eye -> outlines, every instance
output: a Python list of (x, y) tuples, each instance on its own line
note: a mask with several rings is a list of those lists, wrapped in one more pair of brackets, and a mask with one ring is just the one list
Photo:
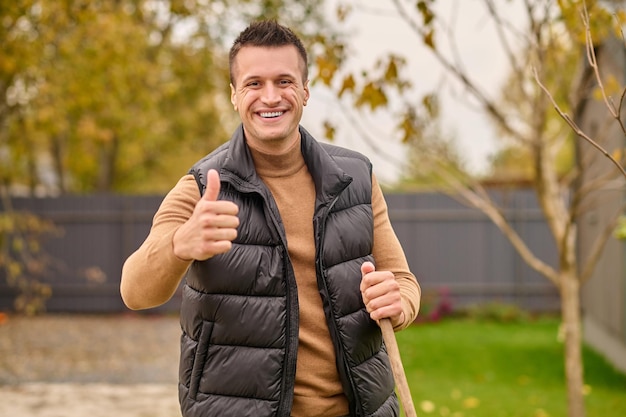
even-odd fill
[(288, 79), (283, 79), (279, 81), (279, 84), (282, 85), (287, 85), (292, 84), (292, 81)]
[(260, 86), (260, 82), (256, 81), (251, 81), (247, 83), (246, 86), (254, 88), (255, 87), (256, 87)]

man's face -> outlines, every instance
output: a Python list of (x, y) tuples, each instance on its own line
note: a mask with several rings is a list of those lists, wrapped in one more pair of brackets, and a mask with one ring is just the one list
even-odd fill
[(264, 151), (274, 152), (286, 149), (298, 139), (298, 128), (304, 107), (309, 97), (308, 80), (303, 80), (303, 62), (294, 45), (278, 47), (243, 47), (237, 55), (233, 63), (233, 84), (231, 84), (231, 102), (239, 114), (243, 124), (246, 137), (251, 146)]

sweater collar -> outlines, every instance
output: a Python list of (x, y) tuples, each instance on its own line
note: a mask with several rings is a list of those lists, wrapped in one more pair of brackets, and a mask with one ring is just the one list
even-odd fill
[(301, 149), (301, 138), (299, 137), (286, 151), (276, 154), (264, 152), (255, 148), (248, 143), (248, 147), (250, 151), (255, 167), (256, 171), (260, 177), (278, 178), (283, 177), (288, 177), (293, 175), (303, 168), (305, 164)]
[[(239, 125), (231, 138), (226, 159), (222, 168), (222, 172), (229, 171), (237, 175), (240, 179), (257, 187), (262, 184), (255, 163), (260, 163), (261, 173), (265, 173), (267, 169), (271, 170), (270, 166), (274, 163), (279, 164), (276, 173), (300, 168), (300, 160), (306, 164), (315, 184), (318, 203), (331, 200), (337, 195), (353, 180), (334, 160), (326, 151), (322, 145), (301, 126), (299, 127), (300, 135), (300, 153), (296, 144), (290, 148), (283, 156), (279, 155), (264, 155), (257, 151), (252, 151), (246, 142), (242, 123)], [(282, 165), (288, 161), (290, 163), (296, 163), (294, 168)]]

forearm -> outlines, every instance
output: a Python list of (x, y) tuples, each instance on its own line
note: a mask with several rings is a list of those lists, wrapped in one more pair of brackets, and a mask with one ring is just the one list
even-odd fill
[(420, 308), (421, 290), (419, 285), (414, 276), (408, 277), (398, 277), (396, 274), (396, 279), (399, 285), (402, 299), (402, 307), (403, 313), (401, 321), (393, 322), (394, 330), (399, 331), (411, 325), (416, 319)]
[(399, 286), (402, 306), (402, 314), (392, 318), (392, 323), (396, 331), (406, 328), (413, 323), (419, 312), (421, 291), (418, 281), (410, 270), (402, 247), (391, 225), (388, 214), (387, 206), (380, 188), (374, 176), (373, 179), (372, 207), (374, 216), (374, 240), (373, 253), (377, 270), (392, 272)]
[(183, 276), (191, 262), (179, 258), (174, 254), (173, 245), (173, 237), (176, 232), (189, 218), (200, 196), (196, 183), (192, 176), (184, 176), (164, 199), (154, 217), (153, 224), (148, 236), (139, 249), (127, 259), (122, 269), (122, 273), (120, 290), (123, 301), (130, 309), (145, 309), (160, 305), (168, 301), (175, 292)]
[(189, 265), (190, 261), (181, 260), (174, 255), (172, 248), (172, 236), (175, 230), (167, 234), (162, 235), (160, 239), (147, 239), (141, 247), (129, 257), (123, 266), (120, 291), (123, 300), (127, 307), (134, 310), (151, 308), (164, 304), (172, 297)]

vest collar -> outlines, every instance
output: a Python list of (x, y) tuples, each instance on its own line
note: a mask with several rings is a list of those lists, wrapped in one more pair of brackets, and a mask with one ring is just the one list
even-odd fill
[[(352, 178), (343, 170), (339, 166), (320, 144), (300, 125), (301, 143), (301, 148), (305, 161), (315, 183), (317, 198), (318, 202), (323, 203), (331, 201), (352, 182)], [(244, 181), (255, 187), (261, 186), (262, 182), (256, 172), (252, 156), (246, 142), (242, 123), (231, 137), (227, 155), (220, 172), (231, 172)]]

